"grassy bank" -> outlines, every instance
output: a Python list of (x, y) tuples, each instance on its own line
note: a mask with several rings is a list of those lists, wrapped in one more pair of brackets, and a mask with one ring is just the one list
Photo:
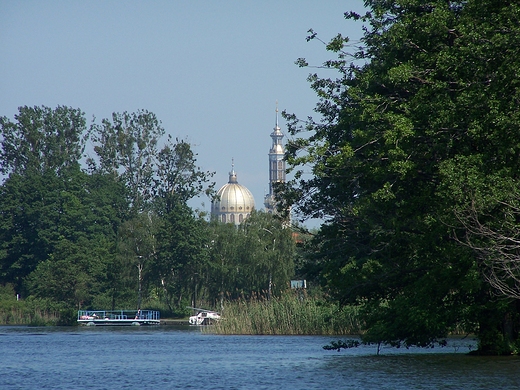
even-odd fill
[(0, 286), (0, 325), (20, 325), (41, 326), (64, 325), (72, 324), (75, 320), (75, 311), (72, 309), (67, 309), (53, 302), (42, 299), (36, 299), (18, 300), (11, 286)]
[(269, 300), (262, 298), (226, 302), (222, 313), (223, 319), (213, 327), (211, 331), (220, 334), (296, 335), (345, 335), (359, 333), (360, 327), (356, 308), (352, 307), (340, 308), (333, 304), (325, 303), (321, 300), (297, 294), (291, 290), (279, 297)]
[(56, 307), (43, 300), (0, 300), (0, 325), (20, 325), (43, 326), (49, 326), (61, 324), (70, 315), (67, 310)]
[(52, 326), (60, 323), (60, 312), (42, 310), (38, 309), (33, 309), (12, 307), (7, 309), (6, 308), (0, 309), (0, 325), (19, 325), (42, 326)]

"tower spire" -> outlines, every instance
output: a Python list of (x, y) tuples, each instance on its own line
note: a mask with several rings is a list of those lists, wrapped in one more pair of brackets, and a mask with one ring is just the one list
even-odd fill
[(264, 199), (264, 206), (266, 207), (266, 211), (271, 213), (275, 212), (276, 207), (275, 202), (274, 185), (279, 182), (285, 182), (285, 164), (284, 157), (285, 151), (282, 142), (284, 136), (278, 124), (278, 101), (276, 101), (276, 107), (275, 111), (276, 113), (275, 126), (271, 134), (272, 144), (269, 154), (269, 192)]
[(275, 108), (276, 116), (275, 127), (278, 128), (279, 128), (278, 121), (278, 102), (276, 99), (276, 110)]

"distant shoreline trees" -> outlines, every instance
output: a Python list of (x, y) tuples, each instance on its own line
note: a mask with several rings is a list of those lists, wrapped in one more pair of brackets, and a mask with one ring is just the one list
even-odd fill
[[(184, 311), (186, 305), (201, 304), (216, 305), (225, 295), (261, 293), (269, 288), (269, 274), (279, 290), (292, 272), (292, 246), (276, 220), (259, 212), (251, 218), (249, 237), (260, 232), (254, 255), (253, 247), (234, 239), (248, 235), (205, 220), (203, 213), (192, 210), (186, 202), (198, 195), (215, 196), (213, 173), (199, 169), (191, 145), (182, 140), (165, 137), (165, 132), (155, 115), (147, 111), (117, 113), (88, 127), (82, 110), (61, 106), (56, 108), (23, 106), (12, 120), (4, 116), (0, 118), (0, 171), (5, 177), (0, 189), (0, 285), (10, 285), (20, 297), (49, 300), (67, 307), (119, 309), (151, 304), (166, 308), (171, 313)], [(82, 166), (87, 141), (94, 145), (94, 152)], [(276, 235), (266, 238), (262, 227), (268, 227)], [(232, 251), (220, 252), (219, 248), (236, 246)], [(240, 277), (225, 276), (231, 270)], [(251, 227), (259, 220), (256, 231)], [(279, 244), (272, 249), (274, 239)]]

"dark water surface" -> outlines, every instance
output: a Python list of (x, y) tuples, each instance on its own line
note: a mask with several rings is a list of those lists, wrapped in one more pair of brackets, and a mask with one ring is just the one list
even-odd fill
[(376, 356), (376, 348), (364, 346), (340, 352), (322, 350), (322, 346), (337, 338), (318, 336), (220, 336), (202, 333), (197, 328), (162, 327), (80, 327), (74, 328), (52, 327), (40, 328), (18, 327), (0, 327), (0, 389), (174, 389), (178, 388), (245, 389), (520, 389), (520, 359), (515, 357), (497, 358), (467, 356), (468, 344), (475, 345), (472, 340), (450, 340), (448, 347), (431, 349), (383, 349), (380, 356)]

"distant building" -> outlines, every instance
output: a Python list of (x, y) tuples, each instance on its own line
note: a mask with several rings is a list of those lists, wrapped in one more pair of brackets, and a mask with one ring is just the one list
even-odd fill
[(275, 126), (271, 134), (272, 144), (269, 154), (269, 193), (265, 195), (264, 204), (267, 213), (272, 213), (276, 212), (276, 203), (274, 193), (274, 187), (275, 183), (286, 181), (286, 165), (284, 159), (285, 151), (282, 142), (284, 136), (278, 124), (278, 108), (276, 108), (276, 117)]
[(211, 211), (212, 216), (221, 222), (228, 223), (233, 223), (238, 226), (241, 223), (248, 217), (255, 206), (254, 198), (251, 192), (244, 186), (238, 183), (236, 173), (234, 169), (234, 164), (232, 164), (232, 169), (229, 175), (229, 179), (228, 183), (221, 187), (217, 193), (217, 200), (212, 202)]
[[(229, 179), (228, 183), (221, 187), (217, 193), (217, 200), (211, 203), (211, 215), (219, 221), (226, 223), (233, 223), (237, 226), (244, 221), (255, 207), (255, 202), (252, 193), (244, 186), (238, 183), (236, 173), (234, 169), (234, 163), (232, 163), (232, 169), (229, 175)], [(286, 178), (286, 165), (284, 159), (284, 148), (282, 142), (284, 136), (278, 124), (278, 108), (276, 108), (276, 115), (275, 126), (271, 135), (272, 141), (272, 145), (269, 151), (269, 193), (265, 195), (264, 201), (265, 211), (269, 213), (276, 213), (276, 204), (274, 194), (274, 184), (280, 182), (285, 182)]]

